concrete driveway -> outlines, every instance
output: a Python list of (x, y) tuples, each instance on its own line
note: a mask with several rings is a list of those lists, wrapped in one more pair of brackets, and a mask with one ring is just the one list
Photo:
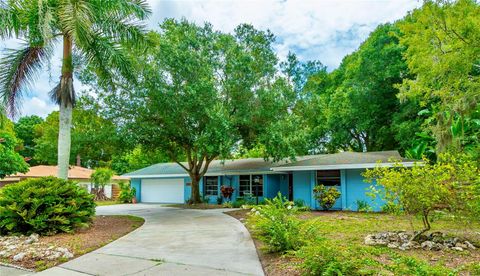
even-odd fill
[(56, 267), (44, 271), (35, 275), (264, 275), (254, 244), (248, 232), (242, 223), (231, 217), (222, 213), (223, 209), (209, 210), (194, 210), (163, 207), (159, 205), (138, 204), (134, 205), (121, 205), (103, 206), (97, 208), (97, 215), (124, 214), (129, 214), (145, 218), (146, 222), (143, 226), (131, 233), (99, 249)]

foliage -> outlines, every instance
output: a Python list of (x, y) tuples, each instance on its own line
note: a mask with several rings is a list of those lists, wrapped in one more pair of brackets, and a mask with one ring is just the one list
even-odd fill
[(415, 77), (411, 79), (404, 79), (401, 88), (400, 98), (404, 100), (411, 99), (418, 100), (423, 107), (430, 107), (432, 119), (427, 125), (436, 137), (438, 152), (443, 152), (452, 145), (453, 139), (450, 129), (458, 117), (462, 121), (472, 113), (477, 107), (480, 95), (478, 92), (480, 88), (480, 50), (477, 46), (480, 42), (480, 6), (477, 1), (469, 0), (448, 1), (436, 0), (434, 1), (426, 1), (422, 7), (411, 12), (399, 25), (402, 35), (400, 39), (401, 44), (406, 46), (405, 56), (409, 70)]
[(270, 32), (257, 30), (249, 25), (239, 25), (231, 35), (214, 30), (210, 24), (199, 26), (184, 20), (177, 21), (169, 19), (160, 24), (159, 32), (151, 32), (148, 36), (153, 45), (145, 52), (131, 52), (138, 61), (141, 82), (137, 85), (123, 82), (118, 91), (101, 91), (108, 115), (122, 122), (122, 127), (134, 136), (134, 140), (146, 148), (158, 150), (166, 155), (170, 161), (176, 162), (186, 170), (192, 180), (192, 202), (198, 202), (200, 198), (198, 183), (214, 159), (228, 158), (239, 146), (247, 150), (263, 143), (266, 157), (278, 158), (293, 155), (293, 145), (302, 144), (294, 139), (284, 139), (290, 134), (298, 134), (291, 131), (282, 131), (278, 127), (279, 122), (284, 122), (289, 113), (291, 87), (277, 72), (277, 58), (273, 49), (274, 37)]
[(93, 201), (93, 196), (89, 195), (87, 191), (79, 187), (75, 182), (67, 181), (53, 177), (43, 177), (45, 178), (29, 179), (17, 183), (7, 185), (0, 190), (0, 234), (25, 234), (36, 233), (48, 235), (60, 232), (73, 232), (76, 228), (88, 226), (95, 212), (95, 204)]
[(18, 142), (13, 132), (8, 130), (6, 126), (0, 129), (0, 179), (13, 174), (20, 172), (24, 173), (28, 171), (28, 164), (25, 162), (23, 157), (14, 150)]
[(471, 214), (472, 210), (469, 204), (476, 200), (474, 188), (479, 179), (479, 170), (475, 163), (464, 156), (456, 156), (449, 154), (440, 155), (437, 163), (430, 163), (427, 159), (422, 163), (416, 163), (413, 167), (409, 168), (405, 167), (400, 163), (396, 163), (392, 168), (381, 166), (368, 170), (363, 174), (370, 183), (376, 180), (377, 184), (381, 185), (384, 189), (378, 189), (377, 194), (391, 206), (398, 205), (399, 208), (408, 214), (418, 215), (422, 216), (424, 228), (419, 234), (424, 232), (430, 230), (430, 216), (433, 210), (447, 210), (452, 213), (465, 215)]
[(97, 168), (91, 175), (92, 188), (93, 192), (95, 195), (95, 200), (103, 200), (107, 199), (104, 190), (105, 185), (109, 184), (114, 174), (114, 173), (111, 169), (107, 168)]
[(133, 198), (136, 196), (136, 189), (133, 187), (131, 187), (130, 183), (122, 182), (119, 183), (120, 189), (120, 193), (118, 199), (119, 202), (124, 203), (132, 203)]
[[(72, 143), (70, 155), (70, 164), (74, 164), (78, 155), (81, 159), (81, 164), (85, 167), (97, 167), (111, 160), (112, 156), (119, 152), (122, 148), (121, 138), (117, 135), (115, 125), (109, 120), (98, 115), (99, 112), (98, 107), (90, 106), (89, 102), (91, 99), (84, 97), (79, 99), (77, 106), (73, 112)], [(48, 115), (45, 121), (37, 125), (35, 128), (37, 138), (34, 139), (35, 145), (35, 154), (34, 158), (36, 162), (44, 164), (53, 165), (57, 164), (59, 126), (58, 122), (60, 113), (55, 111)]]
[(357, 211), (362, 212), (371, 212), (373, 210), (372, 208), (367, 201), (363, 200), (357, 200), (356, 203), (357, 207)]
[(279, 193), (274, 199), (266, 199), (266, 204), (257, 206), (251, 210), (247, 223), (251, 226), (252, 233), (265, 243), (266, 247), (269, 252), (279, 252), (284, 253), (290, 250), (296, 250), (303, 246), (313, 232), (314, 228), (300, 220), (295, 216), (298, 212), (296, 207)]
[(301, 248), (301, 249), (296, 252), (297, 257), (301, 258), (300, 266), (306, 275), (362, 275), (359, 270), (358, 266), (359, 260), (358, 256), (349, 256), (348, 251), (341, 250), (331, 243), (324, 239), (318, 239), (317, 241)]
[(319, 202), (319, 204), (324, 210), (328, 210), (332, 208), (337, 200), (340, 196), (340, 193), (337, 188), (333, 187), (328, 188), (323, 185), (319, 184), (321, 185), (316, 185), (313, 190), (314, 195), (315, 199)]
[(158, 163), (170, 161), (166, 154), (158, 150), (148, 150), (144, 149), (141, 145), (137, 145), (136, 147), (131, 150), (126, 151), (112, 156), (111, 165), (112, 169), (118, 174), (122, 174), (130, 172), (144, 168)]
[(230, 201), (226, 202), (223, 202), (222, 207), (225, 208), (234, 208), (233, 203)]
[(235, 208), (239, 208), (246, 204), (246, 201), (242, 199), (238, 199), (232, 202), (232, 207)]
[(232, 199), (231, 198), (235, 190), (232, 186), (228, 186), (222, 185), (220, 189), (220, 191), (223, 197), (224, 198), (228, 201)]
[(223, 201), (224, 198), (222, 196), (218, 196), (216, 200), (218, 205), (222, 205)]
[[(21, 140), (23, 144), (23, 148), (18, 153), (24, 157), (33, 158), (35, 154), (35, 139), (37, 138), (35, 129), (37, 125), (38, 125), (44, 121), (42, 118), (34, 115), (31, 116), (21, 117), (15, 124), (14, 128), (17, 138)], [(35, 160), (30, 160), (29, 163), (32, 164), (36, 164)]]

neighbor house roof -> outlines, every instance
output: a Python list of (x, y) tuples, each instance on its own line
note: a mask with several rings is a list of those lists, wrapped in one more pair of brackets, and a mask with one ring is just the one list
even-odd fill
[[(382, 152), (369, 152), (365, 153), (345, 152), (333, 154), (309, 155), (296, 157), (295, 160), (285, 160), (277, 162), (268, 161), (262, 158), (251, 158), (231, 160), (214, 160), (210, 165), (206, 175), (227, 175), (258, 174), (285, 173), (290, 171), (299, 170), (334, 169), (363, 168), (371, 168), (377, 165), (377, 161), (385, 165), (392, 166), (391, 158), (400, 161), (406, 166), (412, 166), (415, 160), (403, 159), (397, 151), (384, 151)], [(150, 178), (173, 177), (183, 177), (188, 175), (184, 169), (177, 163), (160, 163), (123, 175), (132, 178)], [(187, 163), (181, 163), (187, 167)]]
[[(3, 181), (12, 181), (24, 179), (29, 178), (35, 178), (49, 176), (57, 176), (58, 166), (38, 165), (40, 166), (36, 166), (30, 167), (28, 173), (18, 173), (14, 175), (5, 178)], [(90, 180), (91, 175), (94, 171), (94, 170), (82, 167), (76, 166), (69, 166), (68, 179), (83, 180)], [(111, 180), (128, 180), (128, 177), (114, 175)]]

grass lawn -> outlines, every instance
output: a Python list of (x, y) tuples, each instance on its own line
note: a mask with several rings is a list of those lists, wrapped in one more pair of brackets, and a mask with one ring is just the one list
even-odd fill
[(112, 200), (106, 200), (104, 201), (95, 201), (96, 205), (99, 206), (104, 206), (111, 205), (122, 204), (118, 201)]
[[(113, 216), (95, 216), (93, 223), (89, 228), (79, 230), (72, 234), (64, 233), (51, 236), (41, 236), (38, 242), (69, 249), (69, 251), (73, 253), (75, 258), (101, 247), (121, 237), (138, 228), (144, 223), (144, 219), (139, 217), (124, 215), (117, 215)], [(11, 259), (0, 259), (0, 261), (39, 271), (59, 264), (68, 260), (59, 259), (56, 261), (52, 261), (45, 259), (34, 259), (26, 258), (20, 262), (16, 262)]]
[[(403, 259), (407, 265), (412, 264), (412, 268), (422, 262), (427, 264), (426, 270), (437, 268), (440, 274), (405, 273), (401, 275), (447, 275), (449, 271), (453, 271), (453, 275), (480, 275), (480, 222), (464, 224), (444, 219), (440, 219), (432, 223), (432, 231), (439, 231), (468, 239), (476, 245), (478, 249), (460, 252), (451, 250), (445, 251), (431, 251), (419, 249), (405, 251), (379, 246), (370, 246), (364, 245), (364, 237), (368, 234), (385, 231), (405, 230), (410, 232), (412, 228), (409, 218), (405, 216), (395, 216), (386, 214), (372, 213), (342, 212), (322, 212), (314, 211), (299, 214), (300, 219), (315, 221), (318, 226), (318, 235), (325, 238), (334, 245), (337, 250), (363, 253), (358, 257), (367, 258), (376, 275), (399, 275), (397, 271), (393, 274), (391, 268), (396, 265), (398, 260)], [(263, 265), (267, 275), (299, 275), (303, 272), (297, 267), (303, 260), (291, 254), (284, 255), (268, 253), (262, 250), (262, 242), (254, 238)], [(239, 210), (226, 213), (244, 222), (247, 215), (247, 210)], [(414, 225), (418, 230), (421, 224), (420, 220), (414, 219)]]

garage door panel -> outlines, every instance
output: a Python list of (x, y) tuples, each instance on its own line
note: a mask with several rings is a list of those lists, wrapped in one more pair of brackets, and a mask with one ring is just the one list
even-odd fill
[(184, 179), (143, 179), (141, 185), (141, 201), (147, 203), (184, 203)]

